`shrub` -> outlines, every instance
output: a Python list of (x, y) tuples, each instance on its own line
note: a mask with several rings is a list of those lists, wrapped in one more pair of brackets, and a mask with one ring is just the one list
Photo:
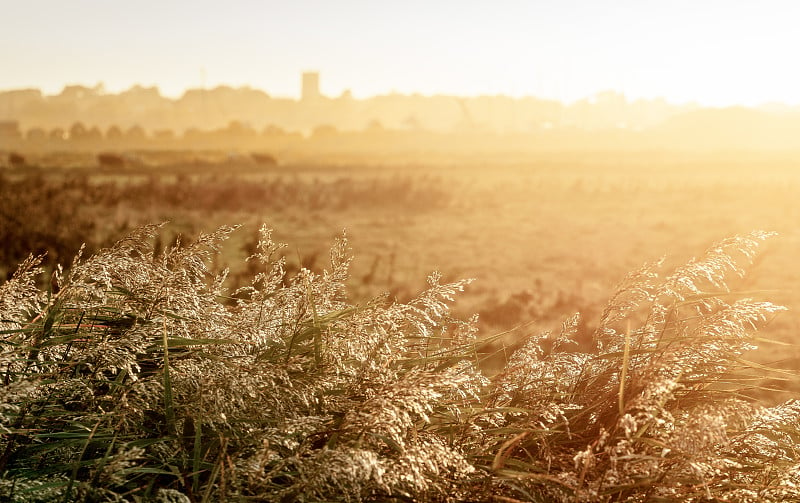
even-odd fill
[(0, 277), (6, 280), (15, 265), (22, 261), (29, 253), (47, 254), (48, 266), (53, 266), (58, 262), (69, 262), (85, 239), (92, 250), (96, 244), (94, 236), (96, 228), (95, 220), (85, 211), (83, 197), (77, 194), (77, 187), (72, 187), (67, 183), (60, 185), (52, 184), (44, 177), (37, 175), (21, 177), (17, 179), (0, 175), (0, 241), (3, 245), (0, 249)]
[(742, 394), (752, 383), (743, 354), (754, 346), (750, 331), (782, 308), (737, 297), (726, 289), (726, 276), (740, 274), (765, 234), (757, 233), (724, 241), (701, 258), (660, 280), (655, 264), (629, 275), (602, 315), (591, 352), (578, 352), (572, 339), (579, 318), (569, 318), (559, 334), (531, 336), (511, 356), (504, 370), (490, 379), (480, 371), (476, 319), (452, 319), (448, 306), (469, 281), (442, 284), (438, 273), (429, 277), (429, 288), (407, 304), (381, 297), (358, 305), (348, 301), (344, 287), (350, 261), (343, 237), (333, 245), (329, 269), (318, 275), (305, 269), (286, 281), (279, 247), (263, 227), (253, 261), (262, 265), (250, 284), (230, 297), (224, 290), (225, 275), (213, 276), (207, 266), (233, 228), (224, 228), (154, 257), (152, 252), (157, 226), (145, 226), (113, 246), (57, 272), (54, 291), (38, 290), (39, 259), (30, 257), (0, 289), (2, 400), (0, 404), (0, 497), (12, 501), (206, 501), (251, 499), (257, 501), (515, 500), (538, 501), (639, 501), (665, 499), (775, 501), (799, 497), (797, 448), (799, 405), (793, 401), (767, 409)]
[[(265, 213), (288, 215), (347, 211), (356, 208), (385, 208), (403, 211), (427, 211), (448, 206), (452, 199), (438, 178), (367, 178), (362, 180), (348, 177), (308, 181), (298, 177), (269, 177), (255, 180), (232, 176), (206, 176), (190, 177), (179, 172), (174, 180), (169, 178), (170, 172), (154, 172), (145, 178), (103, 178), (78, 172), (62, 176), (35, 174), (7, 176), (0, 173), (0, 243), (0, 277), (6, 279), (15, 266), (31, 253), (46, 254), (44, 266), (51, 269), (57, 263), (69, 263), (82, 243), (92, 252), (117, 240), (132, 228), (165, 215), (184, 222), (193, 229), (203, 220), (223, 212), (239, 212), (251, 215)], [(114, 154), (100, 154), (97, 161), (102, 164), (105, 155), (108, 167), (114, 164)]]

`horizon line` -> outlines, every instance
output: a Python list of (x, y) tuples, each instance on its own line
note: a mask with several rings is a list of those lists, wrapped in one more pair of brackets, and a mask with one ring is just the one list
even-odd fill
[[(429, 98), (448, 97), (459, 99), (494, 98), (506, 98), (514, 100), (532, 99), (557, 103), (567, 106), (587, 101), (593, 104), (593, 99), (605, 94), (621, 96), (627, 103), (665, 101), (668, 105), (711, 109), (742, 108), (756, 109), (771, 106), (781, 106), (789, 108), (799, 108), (800, 104), (776, 100), (762, 101), (756, 104), (735, 103), (723, 104), (707, 104), (697, 99), (686, 101), (673, 100), (666, 96), (632, 96), (620, 89), (606, 88), (584, 96), (573, 99), (566, 99), (533, 94), (512, 94), (500, 93), (460, 94), (441, 92), (404, 91), (392, 90), (382, 93), (359, 97), (352, 94), (350, 89), (345, 89), (337, 96), (319, 92), (318, 97), (331, 100), (342, 99), (351, 99), (357, 101), (364, 101), (376, 98), (396, 96)], [(35, 85), (28, 85), (0, 88), (0, 94), (19, 91), (38, 91), (44, 97), (55, 97), (72, 87), (95, 91), (102, 96), (119, 95), (135, 89), (155, 89), (160, 97), (175, 100), (183, 98), (187, 93), (195, 91), (212, 91), (222, 88), (237, 90), (250, 90), (264, 93), (270, 99), (286, 99), (300, 102), (304, 101), (302, 96), (279, 94), (271, 94), (267, 89), (249, 84), (241, 84), (219, 83), (213, 86), (186, 87), (178, 94), (164, 92), (160, 85), (137, 82), (120, 90), (112, 91), (107, 90), (104, 82), (100, 81), (93, 85), (75, 82), (68, 82), (62, 85), (59, 91), (52, 92)]]

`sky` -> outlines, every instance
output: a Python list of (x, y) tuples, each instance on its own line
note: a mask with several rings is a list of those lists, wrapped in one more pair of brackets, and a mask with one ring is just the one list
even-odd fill
[(605, 90), (620, 91), (631, 99), (662, 97), (673, 103), (697, 103), (708, 106), (755, 105), (773, 102), (800, 104), (800, 66), (795, 63), (800, 45), (800, 1), (633, 0), (425, 0), (386, 1), (380, 0), (143, 0), (120, 2), (113, 0), (0, 0), (4, 20), (0, 35), (0, 89), (36, 87), (51, 95), (59, 92), (65, 84), (103, 85), (108, 92), (119, 92), (137, 84), (158, 86), (164, 96), (177, 97), (186, 89), (221, 85), (258, 87), (273, 96), (299, 97), (301, 71), (320, 71), (321, 93), (334, 97), (349, 89), (356, 98), (392, 93), (535, 96), (571, 102)]

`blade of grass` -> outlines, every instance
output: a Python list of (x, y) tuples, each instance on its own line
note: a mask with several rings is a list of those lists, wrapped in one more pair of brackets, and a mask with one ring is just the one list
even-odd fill
[(165, 415), (167, 423), (167, 430), (170, 435), (176, 435), (175, 415), (174, 408), (171, 380), (169, 358), (169, 342), (166, 318), (163, 319), (163, 362), (163, 377), (165, 411)]
[(619, 392), (618, 397), (619, 415), (623, 416), (625, 412), (625, 401), (624, 397), (625, 389), (625, 385), (630, 355), (630, 335), (631, 331), (630, 322), (629, 320), (625, 333), (624, 347), (622, 367), (620, 375)]
[[(202, 449), (202, 417), (195, 418), (195, 424), (194, 439), (192, 457), (192, 493), (198, 495), (200, 483), (200, 469)], [(198, 409), (201, 413), (203, 409), (202, 394), (199, 392)]]
[(79, 454), (77, 459), (73, 465), (73, 467), (69, 481), (63, 497), (62, 502), (66, 503), (69, 499), (73, 485), (77, 478), (82, 459), (85, 454), (88, 447), (102, 421), (102, 419), (96, 422), (90, 433), (87, 437)]

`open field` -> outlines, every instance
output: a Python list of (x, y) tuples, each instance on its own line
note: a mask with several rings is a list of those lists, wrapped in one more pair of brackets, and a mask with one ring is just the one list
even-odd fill
[[(798, 388), (798, 231), (800, 172), (792, 159), (595, 155), (484, 163), (479, 161), (406, 166), (308, 165), (261, 167), (233, 163), (179, 163), (104, 171), (77, 165), (3, 171), (0, 177), (0, 229), (4, 275), (31, 250), (50, 253), (43, 275), (30, 260), (0, 289), (1, 371), (3, 390), (0, 496), (12, 500), (149, 500), (212, 501), (231, 497), (261, 501), (382, 500), (400, 497), (418, 501), (625, 501), (668, 500), (783, 501), (797, 499)], [(80, 242), (88, 243), (83, 260), (61, 274), (53, 262), (69, 263)], [(643, 269), (618, 288), (625, 275), (664, 256), (664, 265)], [(289, 247), (274, 248), (261, 222), (276, 229), (271, 238)], [(226, 266), (232, 268), (225, 284), (214, 279)], [(350, 251), (335, 244), (345, 228)], [(705, 253), (706, 247), (731, 235), (740, 235)], [(370, 300), (384, 291), (397, 301)], [(356, 257), (348, 271), (345, 253)], [(753, 229), (778, 232), (772, 238)], [(788, 306), (788, 312), (760, 300)], [(133, 232), (111, 248), (100, 249)]]
[[(471, 161), (405, 166), (300, 165), (265, 168), (222, 163), (201, 165), (179, 163), (124, 171), (50, 167), (12, 189), (28, 173), (7, 171), (5, 185), (25, 208), (25, 219), (14, 223), (14, 208), (5, 207), (7, 233), (31, 236), (30, 228), (44, 229), (38, 239), (64, 240), (64, 255), (84, 241), (97, 245), (110, 243), (128, 230), (144, 223), (170, 221), (162, 233), (167, 241), (180, 231), (185, 239), (224, 224), (245, 224), (232, 237), (224, 255), (233, 263), (245, 255), (261, 222), (274, 227), (277, 240), (292, 244), (286, 252), (289, 261), (320, 269), (326, 262), (326, 248), (333, 238), (345, 229), (356, 257), (350, 289), (360, 301), (388, 290), (402, 300), (420, 289), (431, 270), (440, 270), (449, 278), (476, 278), (455, 308), (462, 313), (481, 312), (482, 326), (489, 332), (511, 329), (523, 323), (535, 322), (524, 330), (540, 330), (579, 310), (590, 329), (613, 289), (626, 273), (664, 255), (668, 266), (699, 254), (714, 242), (731, 235), (756, 229), (778, 231), (755, 268), (738, 288), (745, 290), (769, 290), (760, 295), (792, 308), (765, 331), (782, 341), (793, 342), (800, 326), (800, 267), (795, 263), (800, 247), (800, 161), (778, 157), (736, 156), (620, 155), (606, 154), (562, 155), (528, 160)], [(781, 357), (798, 358), (794, 347), (780, 349)], [(20, 251), (35, 248), (30, 240), (20, 245)]]

